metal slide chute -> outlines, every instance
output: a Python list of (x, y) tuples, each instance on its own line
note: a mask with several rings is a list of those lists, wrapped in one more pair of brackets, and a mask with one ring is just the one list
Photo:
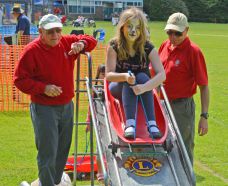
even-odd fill
[(79, 105), (79, 92), (86, 92), (88, 96), (89, 107), (91, 116), (90, 130), (94, 131), (98, 153), (94, 154), (93, 149), (94, 144), (93, 137), (93, 132), (90, 132), (91, 185), (94, 185), (94, 158), (95, 154), (101, 161), (101, 166), (104, 177), (104, 186), (125, 186), (129, 185), (134, 186), (152, 185), (169, 186), (194, 186), (194, 173), (182, 139), (173, 114), (163, 86), (160, 87), (164, 100), (160, 99), (156, 90), (153, 91), (156, 117), (156, 120), (163, 135), (160, 139), (154, 140), (149, 137), (143, 111), (139, 104), (137, 131), (136, 140), (128, 140), (123, 137), (123, 131), (125, 123), (125, 119), (121, 101), (113, 98), (108, 89), (108, 82), (104, 81), (104, 86), (98, 85), (94, 85), (92, 77), (92, 61), (89, 53), (85, 53), (88, 59), (88, 77), (82, 81), (86, 81), (86, 90), (82, 91), (79, 89), (80, 75), (80, 57), (77, 63), (76, 98), (76, 110), (75, 141), (74, 162), (75, 166), (74, 171), (74, 185), (77, 185), (77, 156), (80, 154), (77, 149), (78, 143), (78, 126), (81, 124), (86, 124), (86, 122), (78, 123)]

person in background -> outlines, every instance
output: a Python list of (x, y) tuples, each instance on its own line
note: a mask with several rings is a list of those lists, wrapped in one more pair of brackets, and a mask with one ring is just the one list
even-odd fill
[(13, 7), (12, 11), (11, 12), (14, 18), (17, 19), (16, 31), (15, 32), (17, 35), (18, 44), (20, 45), (24, 45), (28, 44), (29, 40), (29, 37), (22, 37), (25, 36), (29, 36), (30, 34), (30, 23), (29, 19), (26, 15), (22, 14), (24, 13), (24, 9), (23, 11), (20, 7)]
[[(154, 104), (152, 90), (162, 83), (165, 79), (165, 73), (158, 54), (155, 48), (148, 40), (147, 21), (142, 11), (136, 8), (131, 8), (122, 12), (117, 28), (117, 32), (116, 37), (111, 40), (107, 49), (106, 68), (106, 79), (110, 82), (109, 89), (112, 95), (116, 98), (122, 101), (124, 109), (126, 121), (124, 136), (129, 139), (134, 139), (135, 135), (136, 120), (135, 117), (137, 100), (137, 96), (141, 95), (146, 112), (148, 121), (147, 122), (148, 131), (152, 139), (160, 138), (162, 136), (155, 120), (154, 108)], [(151, 78), (149, 67), (150, 63), (155, 71), (155, 76)]]
[[(17, 6), (14, 6), (11, 12), (11, 13), (13, 16), (17, 21), (15, 35), (11, 36), (11, 45), (13, 44), (21, 45), (25, 45), (29, 43), (30, 39), (30, 22), (27, 16), (24, 15), (24, 10)], [(17, 92), (15, 87), (14, 85), (12, 89), (13, 93), (13, 101), (20, 102), (20, 96)], [(14, 61), (13, 59), (15, 54), (14, 53), (11, 46), (10, 45), (11, 58), (13, 58), (9, 61), (12, 61), (12, 68), (14, 69), (15, 65), (13, 62)], [(12, 39), (15, 38), (17, 39)], [(16, 40), (16, 44), (15, 42)]]
[(194, 101), (193, 96), (196, 92), (198, 86), (200, 91), (201, 103), (201, 111), (200, 118), (198, 126), (198, 134), (203, 137), (208, 131), (208, 119), (209, 97), (208, 78), (205, 60), (201, 50), (197, 45), (192, 42), (188, 36), (189, 26), (187, 18), (183, 13), (173, 13), (169, 18), (166, 25), (165, 30), (168, 36), (168, 39), (162, 43), (159, 50), (159, 54), (165, 70), (166, 74), (166, 81), (164, 82), (164, 86), (180, 131), (190, 159), (190, 160), (193, 165), (194, 134), (195, 132), (195, 105)]
[(72, 100), (74, 96), (74, 69), (75, 61), (80, 52), (88, 52), (94, 49), (97, 43), (97, 42), (92, 36), (84, 35), (62, 35), (62, 28), (63, 26), (60, 19), (51, 13), (42, 17), (39, 23), (39, 38), (33, 41), (26, 46), (20, 58), (14, 74), (14, 83), (19, 90), (31, 96), (31, 100), (30, 111), (34, 129), (36, 146), (38, 151), (37, 159), (39, 174), (39, 186), (70, 185), (70, 183), (64, 183), (66, 179), (61, 179), (67, 159), (70, 148), (72, 138), (73, 120), (74, 107)]
[(53, 12), (56, 16), (58, 16), (62, 13), (61, 12), (60, 8), (56, 7), (54, 7)]

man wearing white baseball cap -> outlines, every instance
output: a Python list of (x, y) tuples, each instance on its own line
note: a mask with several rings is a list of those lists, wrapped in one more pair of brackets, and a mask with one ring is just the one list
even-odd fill
[(160, 47), (159, 52), (160, 57), (166, 72), (166, 79), (164, 83), (164, 86), (171, 104), (171, 105), (187, 151), (192, 164), (193, 164), (194, 135), (195, 127), (195, 102), (194, 104), (193, 96), (196, 92), (198, 86), (200, 90), (201, 104), (201, 113), (199, 122), (198, 127), (198, 134), (202, 136), (208, 133), (208, 119), (209, 97), (208, 78), (205, 60), (203, 55), (199, 47), (190, 40), (187, 34), (189, 29), (189, 26), (187, 18), (184, 14), (179, 12), (171, 15), (168, 20), (164, 30), (165, 30), (168, 36), (168, 40), (164, 41)]
[(49, 29), (57, 27), (62, 28), (63, 26), (60, 19), (56, 16), (52, 14), (48, 14), (44, 16), (43, 16), (39, 22), (39, 28), (44, 28), (45, 30), (49, 30)]
[(168, 20), (166, 26), (164, 30), (175, 30), (181, 32), (182, 32), (188, 27), (189, 27), (187, 18), (184, 14), (180, 13), (175, 13), (171, 15)]
[[(64, 185), (63, 181), (67, 179), (61, 179), (68, 155), (71, 143), (73, 124), (73, 112), (74, 108), (72, 100), (74, 96), (74, 76), (73, 74), (75, 61), (81, 51), (90, 51), (94, 49), (97, 43), (97, 42), (92, 36), (84, 35), (61, 35), (63, 25), (57, 16), (49, 14), (42, 17), (39, 23), (39, 29), (40, 37), (27, 45), (24, 50), (20, 58), (14, 74), (14, 83), (18, 89), (27, 94), (31, 95), (31, 100), (30, 111), (34, 129), (36, 145), (38, 152), (37, 158), (39, 173), (39, 185), (45, 186)], [(70, 184), (65, 183), (66, 186)]]

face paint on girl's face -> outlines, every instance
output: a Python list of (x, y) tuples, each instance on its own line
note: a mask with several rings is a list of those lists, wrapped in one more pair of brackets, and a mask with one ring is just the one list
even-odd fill
[(141, 32), (140, 31), (140, 23), (139, 19), (135, 18), (134, 18), (130, 20), (123, 26), (123, 32), (125, 37), (128, 42), (135, 42), (139, 37)]

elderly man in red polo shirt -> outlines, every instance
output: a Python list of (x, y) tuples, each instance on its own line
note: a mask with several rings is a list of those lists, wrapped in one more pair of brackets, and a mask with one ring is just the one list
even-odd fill
[(208, 117), (209, 97), (208, 78), (206, 66), (204, 57), (199, 47), (190, 40), (187, 34), (189, 29), (187, 18), (184, 14), (180, 13), (173, 13), (169, 18), (166, 25), (165, 30), (168, 36), (168, 40), (162, 43), (159, 50), (159, 54), (165, 70), (166, 72), (166, 81), (164, 82), (164, 86), (171, 104), (176, 120), (178, 125), (190, 159), (193, 165), (194, 134), (195, 126), (195, 104), (193, 98), (193, 96), (196, 92), (198, 85), (200, 90), (201, 104), (201, 113), (199, 122), (198, 127), (198, 134), (202, 136), (208, 133)]

